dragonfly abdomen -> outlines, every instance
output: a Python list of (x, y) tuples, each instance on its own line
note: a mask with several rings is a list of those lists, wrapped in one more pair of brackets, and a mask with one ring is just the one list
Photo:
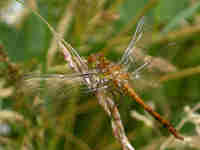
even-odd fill
[(183, 140), (184, 138), (178, 134), (177, 130), (173, 127), (169, 121), (164, 119), (156, 112), (149, 106), (146, 104), (144, 102), (137, 94), (134, 90), (128, 83), (124, 83), (123, 85), (122, 83), (123, 89), (133, 100), (134, 100), (139, 104), (149, 113), (157, 120), (162, 124), (163, 124), (164, 127), (168, 129), (170, 133), (171, 133), (177, 138)]

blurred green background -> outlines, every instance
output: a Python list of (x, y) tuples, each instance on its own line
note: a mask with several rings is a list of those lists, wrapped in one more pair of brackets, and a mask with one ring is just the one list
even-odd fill
[(74, 84), (60, 87), (60, 83), (52, 82), (53, 88), (44, 88), (33, 85), (25, 86), (21, 80), (24, 74), (35, 72), (50, 73), (72, 73), (73, 71), (67, 66), (54, 38), (47, 25), (42, 22), (40, 18), (32, 13), (31, 9), (38, 11), (61, 35), (65, 39), (77, 50), (80, 55), (86, 58), (92, 53), (103, 52), (107, 58), (115, 62), (119, 60), (129, 42), (135, 30), (136, 24), (141, 16), (145, 16), (144, 34), (138, 44), (138, 48), (133, 55), (136, 66), (142, 65), (147, 57), (152, 57), (152, 64), (142, 72), (139, 81), (133, 81), (133, 85), (144, 100), (176, 127), (185, 138), (185, 142), (181, 142), (170, 137), (168, 131), (128, 97), (123, 96), (116, 97), (116, 102), (118, 106), (127, 136), (135, 149), (150, 150), (164, 149), (169, 150), (200, 150), (200, 116), (199, 112), (200, 86), (199, 68), (200, 60), (200, 2), (196, 0), (128, 0), (124, 1), (120, 0), (113, 1), (103, 0), (26, 0), (26, 7), (13, 0), (2, 0), (0, 4), (0, 149), (48, 149), (101, 150), (118, 150), (122, 149), (121, 145), (113, 136), (110, 119), (98, 103), (94, 95), (82, 92), (81, 87), (71, 90)]

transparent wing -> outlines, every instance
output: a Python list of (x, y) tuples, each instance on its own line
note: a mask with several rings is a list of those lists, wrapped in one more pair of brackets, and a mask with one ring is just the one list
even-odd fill
[[(161, 84), (159, 80), (162, 76), (171, 72), (176, 72), (177, 70), (177, 68), (175, 66), (165, 59), (160, 57), (155, 57), (145, 54), (141, 48), (136, 48), (135, 51), (135, 55), (137, 55), (137, 57), (134, 57), (136, 62), (135, 64), (128, 63), (130, 64), (132, 68), (130, 71), (133, 80), (133, 84), (138, 86), (140, 88), (138, 89), (143, 89), (143, 90), (151, 88), (157, 88), (161, 86)], [(130, 70), (130, 67), (129, 68)]]
[(86, 85), (85, 86), (84, 78), (86, 78), (90, 75), (94, 75), (92, 73), (82, 74), (74, 73), (76, 74), (28, 74), (24, 76), (21, 82), (22, 91), (26, 94), (27, 94), (31, 96), (38, 96), (43, 99), (44, 99), (47, 97), (49, 97), (53, 99), (67, 99), (73, 95), (75, 93), (81, 92), (82, 93), (86, 93), (90, 92), (90, 91)]
[(132, 38), (122, 57), (119, 63), (122, 64), (126, 64), (129, 62), (127, 61), (132, 61), (133, 63), (132, 53), (134, 50), (134, 48), (136, 44), (141, 38), (143, 34), (144, 18), (143, 16), (138, 23), (136, 29), (136, 30), (133, 36), (132, 37)]

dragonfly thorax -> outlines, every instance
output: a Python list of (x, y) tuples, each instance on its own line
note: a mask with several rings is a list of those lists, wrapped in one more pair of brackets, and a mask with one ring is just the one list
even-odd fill
[(104, 88), (108, 85), (110, 85), (110, 83), (114, 83), (115, 85), (113, 86), (121, 87), (123, 83), (128, 81), (129, 79), (129, 75), (128, 73), (123, 71), (122, 66), (118, 64), (115, 64), (109, 61), (105, 58), (103, 54), (99, 53), (99, 54), (92, 55), (88, 57), (88, 66), (89, 66), (93, 69), (97, 70), (98, 74), (95, 78), (96, 83), (95, 87), (96, 85), (97, 89), (99, 85), (104, 87)]

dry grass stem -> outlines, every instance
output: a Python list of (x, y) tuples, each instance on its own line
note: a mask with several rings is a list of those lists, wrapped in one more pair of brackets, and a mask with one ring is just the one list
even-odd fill
[[(74, 10), (74, 6), (76, 5), (77, 1), (75, 0), (73, 1), (72, 1), (68, 4), (66, 5), (65, 12), (64, 11), (63, 16), (58, 23), (57, 28), (56, 30), (60, 37), (61, 38), (63, 38), (65, 34), (69, 28), (70, 23), (72, 19)], [(47, 59), (48, 69), (52, 63), (53, 59), (57, 49), (57, 38), (55, 34), (51, 42), (50, 47), (48, 50)]]
[(116, 139), (121, 143), (123, 150), (135, 150), (130, 143), (127, 136), (126, 136), (123, 125), (121, 119), (120, 114), (117, 107), (112, 99), (105, 95), (103, 91), (99, 91), (98, 93), (97, 91), (97, 96), (99, 103), (104, 109), (108, 115), (111, 119), (112, 129), (113, 129), (113, 133)]
[(165, 82), (171, 80), (175, 80), (180, 79), (191, 76), (197, 74), (199, 74), (200, 72), (200, 66), (196, 66), (198, 67), (188, 68), (181, 71), (172, 73), (162, 76), (159, 80), (161, 82)]
[(154, 45), (165, 44), (176, 41), (180, 41), (186, 39), (186, 38), (188, 39), (192, 36), (196, 35), (200, 33), (200, 25), (198, 24), (197, 24), (193, 26), (187, 26), (183, 28), (178, 31), (171, 32), (167, 34), (158, 36), (154, 39), (153, 40), (151, 44)]

